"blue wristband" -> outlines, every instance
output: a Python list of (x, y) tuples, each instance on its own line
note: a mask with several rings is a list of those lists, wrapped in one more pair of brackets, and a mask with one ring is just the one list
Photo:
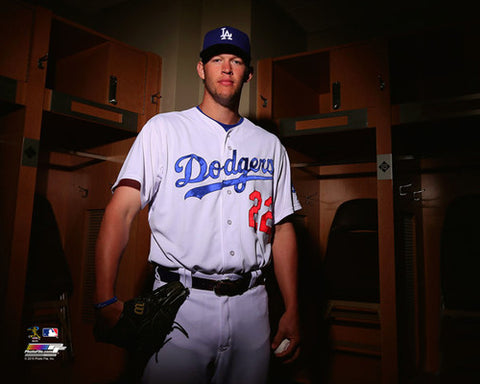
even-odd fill
[(94, 304), (94, 308), (96, 309), (100, 309), (112, 304), (118, 301), (118, 299), (115, 295), (114, 297), (106, 301), (100, 303)]

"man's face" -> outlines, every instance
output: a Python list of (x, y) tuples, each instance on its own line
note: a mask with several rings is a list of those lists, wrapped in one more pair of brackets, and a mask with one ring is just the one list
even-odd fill
[(241, 58), (232, 54), (222, 54), (214, 56), (205, 64), (199, 63), (197, 68), (199, 75), (204, 81), (205, 85), (205, 89), (216, 102), (225, 107), (231, 107), (238, 103), (241, 93), (242, 87), (244, 82), (248, 82), (252, 76), (247, 67)]

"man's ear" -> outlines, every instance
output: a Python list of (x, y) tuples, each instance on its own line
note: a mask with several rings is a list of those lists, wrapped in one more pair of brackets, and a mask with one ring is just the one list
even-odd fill
[(251, 66), (250, 65), (245, 73), (244, 80), (245, 83), (248, 83), (251, 79), (253, 76), (253, 67)]
[(199, 61), (197, 64), (197, 72), (199, 76), (202, 80), (206, 80), (205, 79), (204, 65), (202, 61)]

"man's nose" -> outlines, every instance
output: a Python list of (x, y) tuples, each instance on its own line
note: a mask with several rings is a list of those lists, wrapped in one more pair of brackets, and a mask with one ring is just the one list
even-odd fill
[(222, 68), (222, 72), (226, 74), (231, 75), (233, 73), (232, 68), (230, 62), (224, 62)]

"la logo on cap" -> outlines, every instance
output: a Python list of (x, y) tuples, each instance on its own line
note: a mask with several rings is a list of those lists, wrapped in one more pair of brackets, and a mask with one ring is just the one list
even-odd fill
[(221, 29), (222, 33), (220, 37), (221, 37), (221, 40), (232, 40), (232, 33), (231, 33), (224, 27), (222, 28)]

